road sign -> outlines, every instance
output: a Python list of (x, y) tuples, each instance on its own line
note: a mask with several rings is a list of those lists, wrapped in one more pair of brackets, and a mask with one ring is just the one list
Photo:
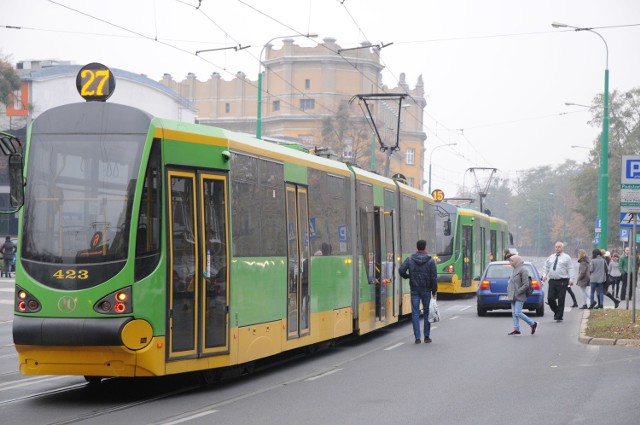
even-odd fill
[(620, 229), (620, 241), (623, 242), (627, 242), (629, 238), (629, 229)]
[(595, 233), (598, 234), (601, 232), (601, 220), (600, 218), (596, 218), (595, 229)]
[(622, 213), (640, 213), (640, 156), (622, 155), (621, 174), (620, 197), (620, 207)]
[[(620, 227), (623, 228), (632, 228), (633, 226), (633, 213), (627, 212), (621, 212), (620, 215)], [(636, 226), (637, 228), (640, 223), (640, 217), (638, 217)]]

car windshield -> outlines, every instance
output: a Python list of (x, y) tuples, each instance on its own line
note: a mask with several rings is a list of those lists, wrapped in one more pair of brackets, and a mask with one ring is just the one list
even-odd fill
[[(510, 264), (504, 263), (506, 264), (494, 264), (489, 266), (486, 273), (485, 278), (488, 279), (499, 279), (510, 278), (512, 273), (513, 269)], [(536, 276), (534, 272), (531, 264), (525, 264), (524, 266), (527, 270), (530, 276), (533, 278)]]

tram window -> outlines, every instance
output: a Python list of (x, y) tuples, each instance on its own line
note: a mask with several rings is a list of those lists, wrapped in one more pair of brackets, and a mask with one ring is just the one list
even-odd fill
[(232, 179), (239, 181), (246, 181), (257, 182), (258, 178), (258, 163), (257, 158), (242, 154), (234, 153), (232, 156)]
[(275, 187), (281, 187), (284, 179), (284, 168), (282, 164), (264, 160), (260, 160), (259, 163), (260, 180), (260, 184), (264, 186)]
[(285, 217), (284, 189), (282, 185), (284, 177), (284, 168), (283, 164), (246, 155), (234, 153), (232, 160), (232, 199), (233, 229), (232, 236), (235, 255), (241, 256), (278, 256), (286, 254), (286, 237), (285, 224), (281, 217)]
[(320, 170), (308, 169), (308, 176), (309, 187), (308, 194), (310, 224), (313, 223), (311, 242), (311, 253), (327, 255), (329, 246), (332, 255), (344, 254), (348, 252), (350, 243), (347, 237), (345, 241), (345, 235), (340, 235), (339, 230), (344, 228), (348, 222), (347, 215), (347, 204), (345, 199), (346, 179), (341, 176), (332, 175)]
[(444, 236), (450, 236), (451, 234), (451, 221), (452, 220), (448, 219), (443, 223), (443, 232)]
[(262, 252), (262, 256), (286, 256), (286, 228), (284, 219), (285, 213), (284, 190), (282, 187), (274, 188), (261, 186), (259, 195), (260, 201), (259, 212), (261, 235), (261, 239), (260, 248)]
[(401, 214), (402, 220), (401, 239), (402, 243), (401, 250), (404, 253), (412, 252), (415, 247), (415, 243), (419, 239), (417, 219), (417, 202), (416, 198), (405, 195), (403, 195), (401, 199)]
[(161, 218), (160, 208), (162, 203), (161, 194), (161, 174), (159, 141), (155, 139), (151, 150), (150, 157), (145, 175), (138, 221), (136, 240), (135, 282), (150, 274), (153, 269), (157, 266), (160, 258), (160, 240)]
[(259, 218), (260, 210), (259, 199), (255, 191), (255, 185), (247, 182), (234, 181), (232, 184), (232, 200), (233, 230), (232, 235), (235, 254), (239, 256), (260, 256), (260, 231)]

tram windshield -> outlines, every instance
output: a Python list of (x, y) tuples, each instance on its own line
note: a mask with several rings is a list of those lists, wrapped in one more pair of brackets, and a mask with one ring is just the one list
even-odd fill
[(127, 259), (132, 201), (145, 138), (144, 134), (32, 134), (29, 154), (21, 252), (23, 260), (42, 263), (73, 264), (97, 264)]
[(454, 231), (455, 227), (456, 210), (455, 206), (444, 204), (436, 204), (435, 208), (436, 224), (436, 252), (440, 262), (447, 261), (453, 254)]

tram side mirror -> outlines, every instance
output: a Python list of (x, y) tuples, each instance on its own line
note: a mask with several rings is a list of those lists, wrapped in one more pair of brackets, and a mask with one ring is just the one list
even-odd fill
[(18, 209), (24, 205), (24, 190), (23, 167), (23, 158), (21, 154), (11, 154), (9, 157), (9, 175), (10, 197), (10, 205), (13, 207)]
[(448, 219), (444, 222), (443, 230), (444, 236), (450, 236), (451, 234), (451, 221), (452, 220)]

